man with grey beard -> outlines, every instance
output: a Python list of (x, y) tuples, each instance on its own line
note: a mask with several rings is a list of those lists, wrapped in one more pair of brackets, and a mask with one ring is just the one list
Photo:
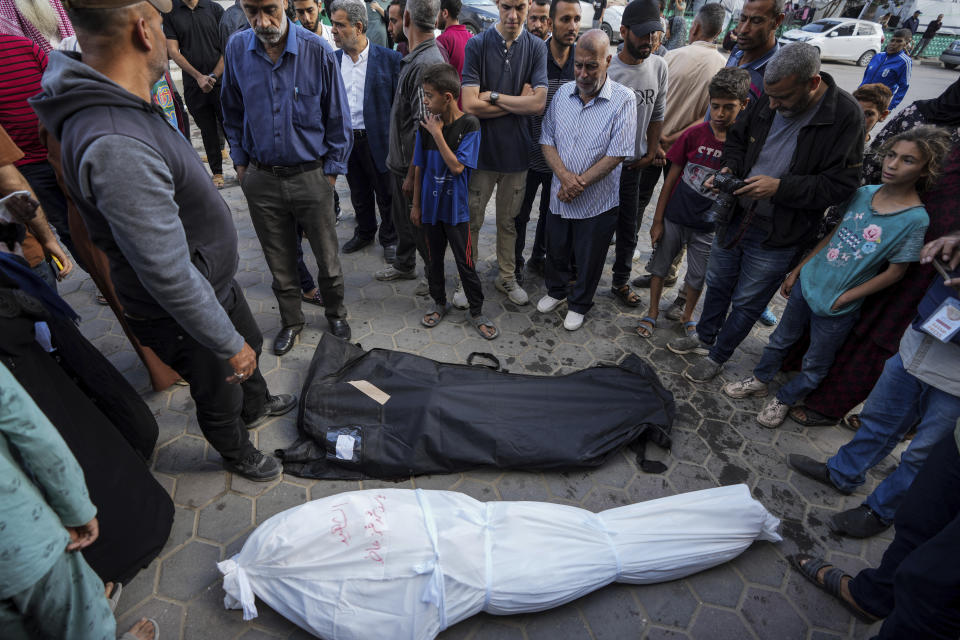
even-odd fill
[(24, 37), (34, 42), (43, 52), (48, 53), (61, 41), (74, 35), (74, 30), (59, 0), (0, 0), (0, 33), (13, 36)]
[(305, 323), (297, 267), (297, 225), (308, 239), (318, 266), (317, 288), (323, 300), (330, 333), (344, 339), (351, 338), (343, 302), (344, 284), (335, 229), (334, 190), (337, 175), (345, 174), (353, 139), (348, 99), (333, 50), (321, 37), (286, 19), (286, 0), (243, 0), (242, 5), (252, 30), (238, 33), (228, 41), (222, 91), (224, 126), (242, 190), (247, 199), (252, 221), (274, 280), (272, 284), (281, 316), (281, 330), (272, 344), (275, 355), (283, 355), (292, 348)]

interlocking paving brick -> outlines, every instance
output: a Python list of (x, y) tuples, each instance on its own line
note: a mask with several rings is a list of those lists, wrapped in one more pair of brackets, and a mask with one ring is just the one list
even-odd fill
[[(698, 612), (696, 619), (689, 630), (690, 637), (694, 639), (725, 640), (741, 640), (753, 637), (743, 620), (734, 612), (709, 606), (701, 606)], [(797, 636), (782, 635), (779, 639), (783, 640)]]
[(670, 582), (632, 587), (636, 599), (642, 606), (650, 621), (657, 624), (674, 627), (687, 627), (698, 606), (698, 602), (685, 582), (681, 581)]
[(803, 620), (783, 594), (776, 592), (751, 586), (747, 591), (741, 611), (744, 617), (762, 640), (781, 640), (785, 638), (801, 638), (806, 635), (808, 627), (807, 622)]
[(222, 471), (207, 471), (205, 472), (197, 472), (183, 473), (178, 476), (174, 498), (175, 503), (190, 507), (202, 507), (226, 490), (227, 473)]
[(618, 640), (643, 637), (646, 625), (642, 610), (637, 604), (629, 587), (615, 584), (577, 600), (576, 605), (596, 640)]
[(197, 536), (220, 543), (224, 543), (253, 526), (252, 517), (253, 503), (251, 499), (231, 493), (227, 493), (202, 509), (199, 515)]
[(302, 504), (307, 501), (307, 489), (283, 481), (258, 498), (256, 502), (256, 524), (260, 524), (270, 517), (286, 509)]
[(693, 575), (687, 581), (695, 593), (703, 603), (732, 608), (736, 607), (744, 588), (743, 581), (730, 564), (725, 564)]
[(219, 547), (201, 541), (191, 541), (187, 545), (171, 554), (161, 562), (158, 595), (182, 601), (188, 601), (219, 579), (219, 573), (215, 564), (221, 559)]

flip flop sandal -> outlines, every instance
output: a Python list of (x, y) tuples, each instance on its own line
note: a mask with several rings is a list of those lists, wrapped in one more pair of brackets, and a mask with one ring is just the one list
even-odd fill
[[(449, 312), (451, 308), (450, 302), (443, 305), (433, 305), (429, 311), (421, 319), (421, 324), (428, 328), (432, 328), (438, 325)], [(435, 315), (436, 314), (435, 320), (431, 317), (428, 321), (428, 317)]]
[[(160, 637), (159, 626), (155, 619), (151, 618), (147, 618), (148, 622), (152, 623), (154, 631), (153, 635), (152, 640), (159, 640)], [(128, 631), (121, 636), (120, 636), (119, 640), (140, 640), (132, 633)]]
[[(796, 554), (788, 557), (789, 561), (798, 572), (820, 589), (834, 597), (856, 617), (863, 622), (872, 623), (879, 619), (843, 597), (841, 588), (843, 577), (851, 577), (840, 569), (825, 561), (807, 554)], [(829, 569), (824, 573), (822, 583), (817, 577), (819, 572), (825, 568)]]
[(102, 293), (98, 292), (95, 296), (95, 300), (98, 304), (103, 305), (109, 305), (109, 303), (107, 299)]
[[(657, 325), (657, 320), (649, 316), (646, 316), (641, 319), (640, 324), (635, 330), (636, 333), (639, 337), (647, 339), (651, 338)], [(644, 326), (645, 322), (649, 327)]]
[(302, 301), (318, 306), (324, 306), (323, 300), (318, 290), (312, 296), (302, 295)]
[(848, 429), (852, 431), (856, 431), (862, 426), (862, 422), (860, 418), (859, 414), (852, 414), (845, 417), (841, 421), (841, 425)]
[(794, 407), (789, 413), (789, 417), (795, 422), (803, 426), (809, 427), (830, 426), (836, 425), (838, 421), (806, 407)]
[[(491, 340), (499, 336), (500, 333), (496, 326), (487, 318), (483, 314), (476, 316), (468, 315), (469, 321), (477, 330), (477, 331), (484, 339)], [(485, 334), (481, 329), (481, 327), (488, 327), (493, 329), (493, 334), (489, 335)]]
[(635, 307), (641, 303), (641, 298), (631, 289), (629, 285), (624, 285), (620, 287), (615, 286), (611, 287), (611, 293), (622, 302), (628, 306)]
[(112, 613), (116, 611), (122, 590), (122, 584), (118, 582), (114, 582), (112, 593), (108, 596), (108, 605)]
[(681, 332), (683, 336), (688, 338), (696, 336), (696, 329), (697, 323), (694, 321), (690, 321), (682, 324), (681, 328)]

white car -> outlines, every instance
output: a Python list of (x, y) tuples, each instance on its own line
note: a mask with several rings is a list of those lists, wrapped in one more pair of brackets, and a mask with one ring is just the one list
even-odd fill
[[(620, 30), (622, 15), (624, 8), (623, 6), (607, 6), (604, 12), (601, 28), (610, 38), (611, 43), (616, 43), (620, 42)], [(592, 26), (594, 10), (591, 2), (580, 1), (581, 11), (581, 16), (580, 31), (583, 32), (590, 30)]]
[(874, 55), (882, 50), (884, 38), (881, 26), (876, 23), (864, 20), (837, 18), (828, 18), (815, 21), (799, 29), (789, 30), (780, 37), (779, 44), (784, 45), (794, 42), (805, 42), (817, 48), (822, 59), (831, 59), (853, 61), (860, 66), (867, 66)]

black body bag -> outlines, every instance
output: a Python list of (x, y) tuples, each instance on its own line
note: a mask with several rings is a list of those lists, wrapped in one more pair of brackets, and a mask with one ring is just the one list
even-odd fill
[(476, 366), (441, 363), (416, 355), (381, 349), (369, 351), (324, 334), (313, 357), (301, 395), (298, 420), (299, 439), (287, 449), (277, 451), (286, 472), (303, 477), (323, 479), (400, 478), (424, 474), (452, 473), (480, 467), (537, 470), (600, 466), (622, 446), (633, 446), (645, 471), (662, 471), (662, 464), (644, 460), (643, 449), (647, 439), (667, 449), (675, 408), (672, 394), (663, 387), (652, 368), (635, 355), (628, 355), (618, 366), (598, 366), (561, 376), (518, 375)]

